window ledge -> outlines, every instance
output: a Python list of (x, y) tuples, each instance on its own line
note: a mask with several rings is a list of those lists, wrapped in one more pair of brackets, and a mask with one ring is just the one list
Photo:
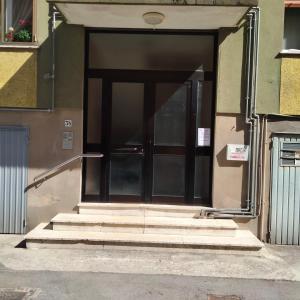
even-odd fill
[(298, 56), (299, 55), (300, 57), (300, 50), (296, 49), (285, 49), (287, 50), (283, 50), (279, 53), (282, 55), (288, 56), (289, 55), (296, 56), (294, 55)]
[(12, 44), (1, 43), (0, 46), (0, 50), (1, 48), (10, 49), (36, 49), (40, 47), (40, 45), (36, 44), (37, 43), (27, 44), (16, 44), (10, 43)]

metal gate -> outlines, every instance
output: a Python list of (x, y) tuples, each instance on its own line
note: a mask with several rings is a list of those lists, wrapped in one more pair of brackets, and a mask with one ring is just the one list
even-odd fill
[(290, 245), (300, 245), (300, 135), (280, 135), (273, 137), (273, 142), (271, 170), (271, 208), (270, 219), (271, 243), (275, 244)]
[(23, 127), (17, 127), (9, 126), (7, 127), (0, 127), (0, 233), (24, 233), (26, 220), (26, 195), (24, 192), (27, 182), (27, 153), (28, 133), (28, 129)]

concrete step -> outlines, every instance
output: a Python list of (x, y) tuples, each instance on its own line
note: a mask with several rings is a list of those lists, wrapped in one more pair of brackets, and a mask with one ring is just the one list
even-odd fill
[(236, 235), (232, 237), (206, 236), (178, 235), (127, 233), (118, 233), (79, 231), (59, 231), (48, 229), (49, 224), (42, 223), (29, 233), (25, 237), (27, 248), (59, 248), (98, 249), (109, 248), (113, 247), (135, 249), (162, 248), (185, 249), (201, 249), (205, 248), (214, 249), (252, 250), (254, 251), (262, 249), (263, 245), (250, 231), (244, 230), (236, 230)]
[(203, 209), (210, 209), (203, 206), (192, 206), (170, 205), (162, 205), (138, 203), (79, 203), (78, 208), (79, 214), (86, 214), (118, 216), (141, 216), (156, 217), (191, 218), (195, 218), (199, 213)]
[(234, 236), (238, 226), (233, 220), (211, 219), (176, 218), (166, 217), (131, 216), (96, 215), (78, 214), (68, 214), (62, 213), (55, 216), (51, 221), (53, 225), (53, 230), (68, 231), (112, 232), (119, 233), (153, 234), (197, 235), (210, 236)]

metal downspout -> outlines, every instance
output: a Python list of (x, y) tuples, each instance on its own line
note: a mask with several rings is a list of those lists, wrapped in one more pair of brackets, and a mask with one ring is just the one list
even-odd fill
[(51, 111), (53, 112), (55, 109), (55, 57), (56, 59), (55, 52), (55, 40), (56, 22), (56, 17), (59, 13), (60, 12), (56, 11), (55, 7), (53, 7), (52, 18), (51, 37), (51, 41), (52, 41), (51, 45), (52, 61), (52, 68), (50, 77), (52, 81), (51, 96)]
[(254, 28), (253, 33), (253, 55), (251, 64), (252, 72), (251, 92), (250, 111), (251, 112), (250, 119), (253, 124), (253, 138), (252, 136), (253, 142), (251, 150), (251, 178), (249, 179), (249, 183), (251, 187), (250, 202), (250, 211), (252, 216), (256, 216), (257, 207), (258, 185), (258, 179), (257, 181), (258, 174), (259, 152), (260, 143), (259, 139), (260, 133), (260, 120), (259, 116), (256, 112), (257, 85), (258, 61), (258, 52), (257, 50), (259, 46), (259, 9), (253, 9), (253, 23), (252, 27)]
[(259, 21), (260, 11), (258, 7), (252, 9), (248, 14), (247, 38), (246, 71), (246, 93), (245, 98), (246, 102), (245, 117), (245, 122), (249, 127), (249, 156), (248, 167), (247, 190), (246, 208), (207, 209), (202, 211), (200, 215), (204, 216), (211, 215), (215, 217), (223, 217), (227, 215), (231, 217), (240, 217), (254, 218), (257, 216), (256, 211), (257, 207), (256, 203), (257, 199), (257, 183), (259, 147), (259, 122), (260, 124), (259, 116), (256, 112), (257, 81), (258, 63), (259, 35)]

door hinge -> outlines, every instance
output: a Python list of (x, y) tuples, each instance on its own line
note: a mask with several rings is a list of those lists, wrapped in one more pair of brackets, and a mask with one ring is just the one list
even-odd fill
[(26, 220), (24, 218), (23, 223), (23, 228), (27, 227), (26, 226)]

